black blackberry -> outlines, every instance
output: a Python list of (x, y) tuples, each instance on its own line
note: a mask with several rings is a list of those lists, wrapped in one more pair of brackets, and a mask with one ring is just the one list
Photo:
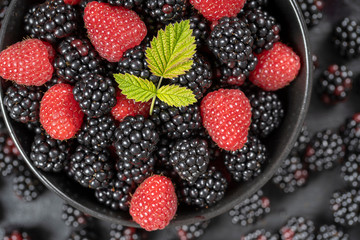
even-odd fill
[(322, 77), (318, 80), (317, 84), (317, 88), (319, 96), (320, 96), (322, 101), (327, 104), (335, 104), (339, 102), (345, 101), (348, 97), (352, 88), (353, 82), (353, 72), (351, 71), (344, 65), (339, 66), (335, 64), (329, 66), (327, 70), (324, 71)]
[(310, 141), (310, 135), (308, 129), (306, 125), (303, 125), (301, 129), (300, 133), (291, 151), (291, 154), (296, 154), (302, 157), (305, 153), (306, 148)]
[(212, 81), (212, 73), (211, 66), (205, 58), (200, 55), (196, 54), (193, 59), (193, 63), (191, 69), (183, 75), (169, 80), (171, 83), (186, 87), (192, 90), (195, 96), (198, 100), (202, 98), (207, 90), (211, 87)]
[(241, 240), (278, 240), (280, 239), (278, 234), (273, 234), (264, 229), (259, 229), (247, 234), (241, 237)]
[(72, 229), (72, 230), (67, 238), (67, 240), (94, 240), (98, 239), (98, 238), (94, 232), (90, 229), (85, 227), (85, 228), (76, 229)]
[(267, 6), (268, 4), (268, 0), (247, 0), (244, 6), (244, 9), (256, 9), (260, 8), (261, 9)]
[(107, 187), (112, 179), (113, 175), (113, 165), (109, 158), (109, 154), (107, 150), (103, 150), (100, 152), (95, 152), (85, 147), (80, 145), (76, 149), (74, 153), (70, 157), (72, 171), (75, 172), (74, 179), (79, 182), (82, 186), (90, 188), (95, 189), (102, 187)]
[(98, 201), (103, 204), (115, 210), (122, 210), (127, 211), (129, 207), (129, 205), (131, 198), (130, 194), (134, 192), (136, 186), (131, 186), (127, 184), (123, 181), (117, 180), (119, 179), (115, 179), (110, 182), (110, 183), (108, 187), (104, 188), (99, 188), (95, 190), (95, 196)]
[(40, 104), (41, 99), (43, 95), (41, 91), (40, 87), (30, 86), (26, 86), (14, 84), (7, 88), (4, 99), (4, 103), (8, 111), (11, 118), (19, 122), (25, 123), (30, 122), (34, 122), (39, 120)]
[(122, 6), (128, 9), (129, 9), (133, 8), (142, 4), (143, 0), (107, 0), (108, 3), (115, 6)]
[(178, 226), (175, 228), (179, 237), (180, 240), (192, 240), (200, 238), (205, 232), (205, 231), (208, 227), (210, 223), (210, 220), (206, 220), (208, 221), (197, 222), (193, 224), (187, 225)]
[(24, 18), (25, 26), (25, 32), (30, 35), (31, 38), (38, 38), (47, 41), (51, 43), (55, 43), (59, 39), (68, 36), (77, 29), (77, 12), (73, 5), (65, 4), (63, 0), (48, 0), (43, 3), (30, 8)]
[(101, 66), (102, 62), (100, 57), (88, 39), (80, 37), (70, 36), (65, 39), (58, 45), (57, 50), (58, 53), (54, 62), (54, 67), (57, 75), (60, 79), (64, 79), (70, 83), (74, 83), (86, 77), (90, 74), (100, 74), (104, 72), (104, 68)]
[(234, 68), (236, 62), (241, 62), (245, 63), (251, 58), (254, 41), (250, 30), (247, 26), (246, 22), (239, 19), (235, 17), (230, 18), (228, 17), (223, 17), (214, 28), (211, 32), (209, 37), (207, 43), (209, 47), (213, 53), (222, 63), (226, 64), (230, 68)]
[(185, 202), (186, 204), (195, 206), (196, 207), (205, 208), (214, 205), (221, 200), (224, 196), (225, 192), (227, 188), (227, 182), (221, 173), (214, 168), (216, 167), (210, 167), (206, 172), (199, 177), (195, 183), (191, 184), (186, 181), (182, 181), (180, 188), (179, 199)]
[(7, 10), (9, 5), (11, 1), (12, 0), (3, 0), (5, 1), (1, 1), (0, 6), (0, 30), (2, 26), (2, 22), (6, 15)]
[(352, 187), (356, 188), (360, 186), (360, 153), (351, 153), (346, 156), (344, 161), (342, 162), (341, 171), (341, 175), (344, 180), (349, 183)]
[(8, 134), (7, 132), (1, 132), (0, 135), (0, 174), (5, 177), (14, 173), (17, 171), (22, 163), (22, 160), (20, 156), (14, 155), (12, 151), (8, 149), (7, 144), (6, 144), (9, 138), (11, 139)]
[(77, 82), (73, 90), (75, 100), (79, 102), (80, 106), (85, 114), (91, 117), (99, 117), (110, 112), (112, 108), (116, 105), (116, 89), (114, 86), (113, 80), (110, 78), (104, 77), (100, 75), (89, 75), (82, 80)]
[(265, 11), (258, 8), (257, 9), (253, 9), (242, 12), (244, 17), (247, 21), (247, 26), (251, 33), (254, 40), (254, 43), (252, 47), (254, 52), (258, 54), (265, 50), (270, 50), (273, 46), (274, 43), (280, 41), (280, 25), (276, 21), (274, 17), (273, 17)]
[(261, 173), (263, 164), (267, 161), (267, 151), (265, 145), (263, 145), (257, 137), (249, 135), (245, 145), (239, 150), (231, 152), (226, 151), (224, 154), (225, 166), (230, 172), (234, 180), (239, 182), (244, 181), (248, 181)]
[(209, 35), (210, 31), (210, 27), (208, 22), (201, 14), (194, 11), (189, 17), (190, 25), (190, 29), (194, 30), (192, 35), (195, 37), (196, 43), (199, 46), (204, 45)]
[(30, 202), (36, 199), (44, 190), (45, 189), (43, 185), (35, 175), (24, 165), (20, 166), (19, 165), (19, 170), (16, 175), (13, 179), (13, 190), (17, 197), (25, 201)]
[(349, 240), (349, 236), (348, 234), (343, 232), (342, 230), (338, 228), (334, 225), (324, 225), (320, 226), (318, 231), (317, 233), (316, 240)]
[(70, 227), (77, 228), (86, 226), (93, 221), (92, 217), (71, 206), (68, 204), (64, 203), (62, 207), (62, 213), (61, 217), (62, 219), (65, 223), (65, 225)]
[(306, 219), (303, 217), (291, 217), (287, 222), (280, 230), (280, 232), (281, 240), (295, 239), (298, 240), (313, 240), (315, 239), (314, 230), (315, 232), (315, 227), (313, 221)]
[(330, 129), (325, 129), (327, 130), (319, 131), (312, 137), (311, 141), (307, 147), (305, 155), (304, 161), (309, 164), (309, 169), (313, 171), (321, 171), (330, 169), (334, 167), (337, 163), (341, 161), (345, 154), (343, 142), (342, 138), (338, 134), (334, 132)]
[(77, 137), (77, 140), (80, 144), (90, 148), (96, 151), (100, 151), (105, 148), (111, 145), (113, 138), (116, 126), (114, 121), (111, 115), (105, 115), (98, 118), (87, 117), (85, 122), (83, 124), (80, 132)]
[(145, 0), (144, 6), (145, 8), (145, 12), (153, 18), (162, 23), (167, 24), (171, 22), (175, 22), (181, 19), (185, 14), (186, 9), (187, 5), (187, 1), (185, 0)]
[(334, 192), (330, 201), (330, 208), (332, 212), (335, 223), (339, 224), (346, 227), (353, 226), (359, 222), (360, 202), (360, 194), (359, 190), (353, 189), (348, 190), (350, 191), (338, 191)]
[(264, 138), (268, 136), (271, 132), (279, 126), (284, 116), (284, 109), (282, 103), (279, 98), (277, 94), (273, 92), (268, 92), (259, 89), (247, 95), (251, 105), (252, 118), (250, 128), (251, 132), (255, 135)]
[[(255, 70), (258, 60), (256, 56), (252, 53), (248, 56), (248, 59), (243, 61), (242, 60), (223, 65), (220, 67), (220, 71), (222, 76), (222, 78), (224, 78), (227, 83), (235, 82), (236, 83), (231, 85), (242, 85), (246, 79), (249, 75), (251, 71)], [(230, 80), (228, 79), (231, 78)]]
[(346, 17), (334, 27), (333, 40), (335, 46), (341, 55), (350, 58), (358, 57), (360, 54), (360, 24), (356, 20)]
[(132, 227), (128, 227), (117, 224), (111, 224), (110, 233), (110, 240), (139, 240), (146, 239), (146, 233), (141, 229)]
[(3, 240), (31, 240), (31, 238), (27, 231), (20, 229), (14, 229), (10, 231), (6, 231), (3, 237)]
[(237, 205), (229, 211), (229, 215), (231, 216), (233, 225), (234, 224), (240, 224), (241, 226), (245, 226), (253, 224), (259, 219), (270, 212), (270, 200), (266, 197), (263, 195), (263, 191), (259, 190), (254, 194)]
[(115, 132), (115, 144), (116, 151), (121, 161), (133, 164), (139, 166), (143, 162), (147, 162), (152, 156), (153, 151), (156, 150), (156, 145), (159, 140), (159, 136), (157, 131), (156, 131), (154, 122), (148, 119), (145, 119), (143, 116), (139, 115), (135, 117), (130, 116), (126, 117), (119, 125)]
[(170, 166), (172, 167), (170, 163), (169, 156), (170, 158), (170, 152), (175, 143), (175, 141), (166, 137), (160, 137), (160, 139), (157, 145), (157, 149), (154, 153), (155, 158), (156, 156), (157, 161), (161, 167)]
[(175, 171), (178, 173), (180, 177), (190, 183), (194, 183), (207, 169), (210, 159), (208, 145), (207, 141), (199, 138), (191, 138), (189, 139), (182, 139), (177, 141), (171, 149), (169, 158), (170, 162), (173, 166)]
[(340, 127), (341, 136), (342, 136), (344, 144), (346, 147), (347, 152), (350, 153), (354, 152), (356, 153), (360, 153), (360, 113), (356, 113), (350, 118), (346, 119), (344, 125)]
[(65, 165), (65, 161), (67, 161), (69, 152), (70, 150), (70, 146), (68, 142), (64, 141), (57, 140), (52, 138), (48, 135), (44, 133), (38, 134), (34, 137), (34, 140), (31, 147), (30, 158), (33, 162), (36, 167), (41, 169), (45, 171), (55, 172), (59, 172), (63, 169)]
[(306, 23), (308, 27), (312, 27), (318, 24), (323, 17), (322, 8), (323, 10), (324, 4), (323, 0), (297, 0), (297, 2), (301, 10), (304, 17)]
[(159, 100), (156, 100), (154, 109), (151, 118), (158, 127), (159, 133), (164, 135), (171, 139), (186, 138), (190, 136), (193, 131), (200, 130), (202, 126), (202, 121), (200, 111), (200, 107), (196, 104), (185, 107), (175, 108), (177, 107), (171, 107), (165, 103)]

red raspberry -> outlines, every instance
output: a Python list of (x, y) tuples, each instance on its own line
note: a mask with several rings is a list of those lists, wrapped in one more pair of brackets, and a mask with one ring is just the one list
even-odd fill
[(141, 227), (148, 231), (152, 231), (165, 228), (173, 218), (176, 212), (177, 208), (177, 197), (175, 192), (175, 188), (170, 179), (164, 176), (157, 175), (153, 175), (145, 180), (136, 190), (131, 200), (130, 207), (130, 213), (134, 221), (138, 223)]
[(250, 73), (249, 79), (252, 83), (266, 91), (275, 91), (284, 87), (288, 85), (292, 81), (296, 78), (300, 69), (301, 65), (299, 56), (289, 47), (282, 43), (278, 42), (274, 44), (273, 48), (267, 51), (266, 50), (261, 53), (257, 55), (258, 63), (254, 71)]
[(110, 62), (118, 62), (125, 51), (139, 45), (145, 37), (147, 33), (146, 25), (135, 12), (123, 7), (114, 6), (104, 3), (100, 3), (95, 1), (87, 4), (85, 9), (84, 16), (85, 27), (87, 28), (88, 35), (95, 48), (101, 56)]
[(64, 0), (64, 3), (67, 4), (71, 5), (75, 5), (79, 4), (81, 0)]
[(117, 91), (117, 97), (116, 95), (117, 104), (112, 108), (111, 112), (115, 119), (119, 121), (122, 121), (125, 117), (130, 116), (142, 115), (146, 118), (148, 117), (151, 105), (151, 102), (136, 102), (135, 100), (127, 99), (126, 96), (121, 93), (121, 91)]
[(190, 0), (190, 2), (194, 7), (196, 9), (206, 18), (210, 21), (215, 21), (220, 19), (223, 17), (232, 17), (237, 15), (243, 7), (246, 1), (247, 0), (226, 0), (228, 1), (220, 0)]
[(235, 151), (242, 148), (247, 141), (248, 131), (251, 121), (251, 106), (249, 100), (241, 90), (235, 89), (220, 89), (206, 95), (201, 102), (201, 114), (204, 126), (213, 140), (219, 147), (229, 151)]
[(81, 110), (79, 103), (74, 99), (73, 90), (73, 86), (64, 83), (60, 83), (55, 85), (48, 90), (44, 95), (41, 102), (40, 111), (40, 121), (43, 127), (46, 131), (52, 138), (60, 140), (64, 140), (69, 139), (75, 136), (75, 135), (82, 125), (84, 113)]
[(18, 84), (31, 86), (29, 85), (39, 86), (50, 80), (52, 76), (53, 72), (53, 67), (51, 63), (51, 57), (53, 60), (53, 57), (49, 56), (49, 50), (51, 49), (40, 40), (36, 39), (28, 39), (21, 42), (16, 43), (4, 50), (0, 54), (0, 76), (5, 79), (14, 81)]

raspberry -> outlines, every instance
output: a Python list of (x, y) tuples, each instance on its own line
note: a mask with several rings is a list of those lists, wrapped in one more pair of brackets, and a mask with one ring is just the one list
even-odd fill
[(204, 234), (210, 223), (210, 220), (207, 221), (197, 222), (193, 224), (187, 225), (177, 226), (176, 229), (180, 240), (194, 240), (199, 238)]
[(96, 2), (91, 2), (86, 5), (84, 16), (85, 27), (86, 27), (90, 40), (101, 56), (110, 62), (116, 62), (120, 60), (125, 51), (140, 44), (147, 34), (147, 30), (145, 24), (135, 12), (122, 7), (116, 7), (109, 4)]
[(147, 235), (145, 231), (141, 229), (138, 228), (128, 227), (116, 224), (111, 224), (110, 233), (109, 232), (110, 238), (110, 240), (138, 240), (147, 239)]
[(314, 233), (315, 229), (314, 222), (310, 220), (306, 219), (302, 217), (291, 217), (287, 222), (280, 230), (281, 240), (290, 240), (294, 239), (299, 240), (314, 240), (315, 238)]
[(55, 139), (62, 140), (69, 139), (75, 136), (82, 124), (84, 114), (81, 109), (78, 103), (74, 98), (73, 91), (73, 87), (67, 84), (57, 84), (50, 88), (44, 95), (41, 102), (40, 111), (40, 121), (43, 127), (50, 136)]
[(246, 1), (244, 0), (229, 0), (225, 1), (221, 0), (190, 0), (190, 2), (194, 7), (196, 9), (206, 18), (211, 21), (215, 21), (220, 19), (223, 17), (233, 17), (237, 15), (243, 7)]
[(220, 89), (220, 90), (207, 94), (203, 99), (201, 103), (201, 114), (204, 126), (213, 140), (219, 147), (229, 151), (235, 151), (243, 147), (247, 140), (248, 131), (251, 121), (251, 106), (249, 101), (241, 90), (233, 89)]
[(165, 228), (169, 223), (175, 215), (177, 208), (177, 198), (174, 186), (170, 179), (166, 177), (158, 175), (153, 175), (145, 180), (136, 190), (132, 197), (130, 204), (130, 214), (135, 222), (136, 222), (143, 228), (148, 231), (152, 231)]
[(13, 189), (15, 193), (15, 194), (18, 198), (27, 202), (30, 202), (38, 198), (38, 197), (45, 189), (44, 185), (40, 182), (40, 181), (25, 165), (21, 165), (18, 169), (19, 170), (16, 175), (13, 179)]
[(344, 161), (342, 162), (341, 171), (341, 175), (345, 181), (349, 183), (351, 186), (355, 188), (360, 186), (360, 154), (358, 153), (349, 153), (346, 157)]
[(346, 147), (346, 151), (349, 153), (355, 152), (356, 153), (360, 153), (360, 113), (356, 113), (350, 118), (346, 119), (345, 123), (340, 128), (341, 135), (343, 139), (344, 144)]
[(271, 50), (266, 50), (261, 53), (257, 55), (258, 61), (254, 71), (250, 73), (249, 80), (255, 85), (267, 91), (274, 91), (282, 88), (286, 86), (295, 79), (300, 69), (301, 64), (299, 56), (289, 47), (284, 44), (280, 42), (276, 42)]
[(0, 54), (0, 76), (5, 79), (14, 81), (18, 84), (31, 86), (29, 85), (39, 86), (50, 80), (54, 71), (51, 61), (47, 46), (41, 41), (37, 39), (28, 39), (21, 42), (18, 42), (10, 46), (4, 50)]
[(94, 232), (88, 227), (83, 228), (77, 229), (76, 228), (71, 230), (69, 237), (68, 235), (67, 240), (94, 240), (98, 239), (98, 238)]

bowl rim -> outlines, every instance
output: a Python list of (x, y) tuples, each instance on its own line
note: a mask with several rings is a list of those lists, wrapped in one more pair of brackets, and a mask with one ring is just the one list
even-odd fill
[[(40, 181), (49, 189), (72, 206), (87, 214), (105, 221), (115, 222), (125, 226), (136, 227), (140, 226), (131, 220), (115, 219), (115, 218), (87, 207), (70, 197), (50, 181), (42, 174), (41, 170), (36, 168), (31, 161), (22, 147), (5, 108), (3, 100), (4, 96), (3, 85), (0, 80), (0, 106), (4, 121), (11, 137), (19, 150), (27, 165)], [(295, 125), (295, 129), (292, 133), (288, 141), (292, 147), (293, 146), (300, 132), (306, 116), (310, 103), (312, 88), (312, 57), (308, 30), (300, 9), (295, 0), (289, 0), (290, 3), (294, 11), (297, 22), (300, 28), (302, 41), (304, 45), (305, 59), (303, 59), (303, 63), (305, 70), (305, 89), (303, 101), (301, 103), (301, 109)], [(291, 148), (285, 148), (279, 157), (282, 160), (275, 161), (268, 167), (267, 171), (262, 173), (252, 181), (253, 185), (251, 188), (244, 192), (244, 194), (236, 200), (230, 202), (233, 204), (223, 204), (222, 206), (218, 206), (214, 211), (206, 211), (205, 213), (201, 212), (201, 218), (193, 217), (193, 219), (182, 219), (178, 220), (174, 218), (167, 227), (171, 227), (188, 224), (210, 219), (228, 211), (234, 206), (253, 194), (270, 180), (274, 173), (280, 166), (283, 160), (287, 157), (290, 152)], [(5, 37), (6, 27), (2, 27), (0, 33), (0, 43), (3, 43)], [(3, 20), (3, 26), (8, 26), (11, 14), (7, 14)], [(18, 0), (13, 0), (8, 7), (8, 11), (13, 11)]]

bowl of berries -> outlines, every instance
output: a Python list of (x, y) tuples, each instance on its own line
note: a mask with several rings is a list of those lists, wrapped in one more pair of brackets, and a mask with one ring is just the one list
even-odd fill
[(87, 214), (119, 224), (143, 228), (149, 231), (162, 229), (168, 225), (184, 225), (209, 219), (227, 211), (259, 189), (268, 181), (290, 151), (300, 131), (309, 104), (312, 66), (306, 27), (295, 1), (241, 0), (219, 1), (186, 0), (170, 1), (136, 0), (113, 1), (65, 0), (27, 1), (13, 0), (3, 24), (0, 37), (0, 73), (1, 79), (0, 104), (7, 127), (24, 160), (43, 183), (66, 201)]

